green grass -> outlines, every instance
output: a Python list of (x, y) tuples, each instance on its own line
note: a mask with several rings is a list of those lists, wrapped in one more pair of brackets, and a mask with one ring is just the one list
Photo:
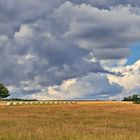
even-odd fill
[(60, 105), (38, 105), (6, 106), (0, 106), (0, 140), (139, 140), (140, 138), (140, 125), (139, 127), (140, 121), (140, 105), (130, 104), (109, 103), (103, 104), (100, 103), (96, 104), (76, 104), (70, 105), (72, 104)]

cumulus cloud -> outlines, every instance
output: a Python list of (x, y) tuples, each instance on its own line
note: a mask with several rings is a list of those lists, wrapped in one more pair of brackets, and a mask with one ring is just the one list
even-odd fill
[[(109, 83), (108, 79), (106, 75), (115, 73), (110, 71), (114, 65), (121, 65), (125, 63), (127, 57), (130, 53), (129, 48), (132, 44), (140, 40), (140, 22), (139, 1), (126, 0), (125, 2), (112, 0), (106, 1), (108, 0), (69, 0), (71, 1), (63, 0), (12, 0), (1, 0), (0, 3), (0, 61), (1, 66), (0, 69), (0, 80), (10, 88), (11, 93), (13, 93), (11, 97), (34, 97), (40, 97), (41, 95), (52, 99), (51, 92), (55, 92), (54, 98), (62, 98), (66, 99), (71, 98), (100, 98), (104, 96), (107, 100), (111, 96), (118, 94), (121, 91), (122, 87), (115, 84)], [(73, 84), (73, 91), (63, 87), (69, 83)], [(109, 70), (104, 69), (109, 66), (111, 67)], [(89, 86), (84, 88), (84, 84)], [(96, 83), (96, 80), (101, 82)], [(58, 97), (56, 96), (58, 92)]]
[(122, 87), (117, 84), (116, 84), (112, 82), (111, 84), (105, 75), (97, 73), (89, 73), (89, 74), (80, 78), (74, 79), (70, 79), (65, 81), (64, 80), (62, 84), (58, 86), (59, 85), (52, 86), (47, 89), (44, 94), (42, 92), (40, 95), (40, 93), (33, 95), (33, 98), (44, 99), (65, 99), (109, 99), (109, 97), (117, 94), (121, 92), (122, 88)]
[(109, 81), (114, 83), (118, 84), (123, 87), (123, 88), (122, 92), (117, 95), (116, 95), (113, 97), (111, 98), (121, 99), (125, 96), (136, 94), (140, 94), (140, 86), (139, 88), (140, 82), (140, 60), (138, 60), (138, 61), (131, 65), (125, 66), (121, 66), (114, 69), (112, 70), (117, 71), (123, 74), (125, 76), (121, 77), (117, 77), (112, 75), (108, 75)]
[[(139, 27), (140, 20), (139, 15), (134, 14), (130, 11), (131, 7), (121, 7), (123, 6), (114, 7), (109, 10), (102, 10), (92, 6), (83, 4), (83, 5), (78, 6), (72, 5), (73, 4), (68, 2), (63, 5), (56, 11), (57, 15), (57, 19), (58, 18), (60, 14), (62, 19), (62, 15), (64, 20), (68, 19), (70, 24), (69, 25), (68, 31), (64, 34), (64, 37), (70, 39), (76, 43), (79, 47), (92, 50), (93, 48), (95, 55), (95, 57), (99, 59), (118, 59), (127, 57), (129, 55), (129, 51), (128, 47), (134, 42), (139, 40), (139, 35), (140, 25)], [(72, 19), (68, 18), (67, 17), (67, 9), (71, 15)], [(63, 24), (64, 22), (60, 23)]]

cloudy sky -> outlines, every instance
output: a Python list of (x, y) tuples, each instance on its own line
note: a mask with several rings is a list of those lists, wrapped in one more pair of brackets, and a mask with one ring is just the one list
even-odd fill
[(23, 98), (50, 99), (117, 99), (121, 99), (125, 96), (136, 94), (140, 94), (140, 14), (140, 0), (58, 0), (0, 0), (0, 81), (6, 85), (9, 88), (11, 95), (10, 97)]

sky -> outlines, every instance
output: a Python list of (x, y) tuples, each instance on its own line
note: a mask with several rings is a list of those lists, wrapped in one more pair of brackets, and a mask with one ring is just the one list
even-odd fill
[(10, 98), (17, 98), (47, 100), (58, 99), (77, 99), (110, 100), (121, 100), (124, 96), (128, 96), (134, 94), (140, 94), (140, 23), (140, 0), (0, 0), (0, 81), (7, 86), (11, 94)]
[(129, 65), (130, 65), (134, 63), (138, 60), (140, 59), (140, 43), (137, 43), (133, 45), (132, 46), (130, 49), (131, 53), (129, 57), (127, 58), (128, 60), (126, 64)]

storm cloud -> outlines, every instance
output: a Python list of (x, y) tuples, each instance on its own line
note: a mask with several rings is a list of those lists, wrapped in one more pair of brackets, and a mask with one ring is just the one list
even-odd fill
[[(104, 61), (119, 61), (128, 57), (130, 53), (129, 49), (133, 43), (140, 41), (140, 16), (138, 8), (140, 6), (140, 2), (135, 0), (136, 1), (126, 0), (125, 2), (121, 1), (109, 0), (111, 1), (103, 0), (99, 1), (95, 0), (73, 0), (69, 1), (65, 0), (14, 0), (1, 0), (0, 3), (0, 77), (1, 82), (8, 86), (12, 95), (11, 97), (21, 97), (25, 98), (40, 97), (42, 92), (42, 97), (41, 99), (49, 97), (51, 86), (53, 88), (58, 86), (59, 88), (63, 85), (64, 81), (68, 81), (71, 79), (75, 80), (80, 79), (75, 84), (76, 88), (78, 85), (77, 91), (84, 83), (90, 83), (89, 89), (93, 90), (93, 92), (84, 91), (80, 93), (73, 90), (77, 96), (73, 95), (69, 92), (69, 96), (63, 94), (57, 99), (64, 98), (98, 98), (98, 95), (103, 95), (103, 87), (107, 87), (104, 93), (109, 93), (106, 97), (106, 99), (119, 93), (123, 90), (123, 87), (117, 83), (112, 85), (107, 78), (107, 74), (115, 74), (105, 69), (101, 62)], [(90, 88), (90, 86), (96, 87), (95, 83), (96, 79), (103, 79), (104, 83), (98, 83), (101, 90), (98, 89), (98, 94), (95, 89)], [(93, 81), (86, 77), (90, 75)], [(65, 91), (61, 88), (60, 92)]]

